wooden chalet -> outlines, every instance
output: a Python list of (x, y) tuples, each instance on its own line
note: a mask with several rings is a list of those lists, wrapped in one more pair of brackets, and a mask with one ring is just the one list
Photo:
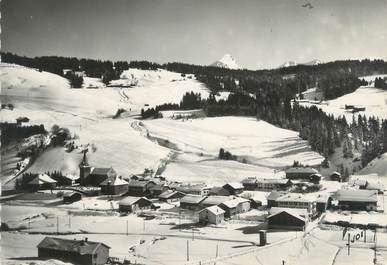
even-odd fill
[(199, 222), (203, 224), (213, 224), (217, 225), (221, 223), (224, 219), (224, 215), (225, 211), (219, 207), (217, 206), (211, 206), (204, 209), (199, 212)]
[(140, 210), (144, 210), (151, 209), (153, 205), (152, 201), (144, 197), (133, 197), (129, 196), (119, 201), (119, 211), (122, 212), (136, 212)]
[(201, 208), (200, 203), (207, 197), (198, 195), (187, 194), (187, 195), (180, 199), (180, 208), (192, 210), (198, 210)]
[(219, 203), (219, 207), (223, 209), (225, 212), (225, 217), (230, 217), (234, 215), (246, 212), (250, 210), (250, 201), (246, 199), (238, 197), (235, 198), (227, 201), (226, 201), (220, 204)]
[(236, 195), (242, 193), (244, 189), (244, 187), (241, 183), (237, 182), (231, 182), (233, 183), (228, 183), (223, 186), (223, 188), (229, 191), (231, 195)]
[(308, 213), (307, 213), (306, 209), (296, 209), (284, 208), (280, 208), (272, 207), (267, 218), (268, 229), (279, 230), (303, 230), (306, 224), (307, 220)]
[(175, 202), (179, 202), (186, 194), (183, 193), (178, 191), (168, 190), (158, 196), (159, 200), (162, 201), (170, 203)]
[(286, 178), (289, 179), (293, 180), (294, 179), (309, 179), (310, 176), (314, 174), (316, 174), (319, 172), (315, 169), (310, 167), (291, 167), (285, 171), (286, 175)]
[(56, 187), (57, 181), (51, 178), (46, 174), (38, 174), (36, 177), (29, 182), (27, 184), (30, 190), (35, 191), (40, 190), (44, 190), (53, 189)]
[(338, 202), (338, 206), (342, 209), (347, 210), (355, 210), (376, 211), (377, 209), (377, 205), (378, 201), (377, 196), (377, 191), (373, 190), (350, 190), (342, 189), (338, 190), (334, 196)]
[(116, 177), (108, 178), (101, 183), (100, 182), (101, 191), (103, 194), (110, 195), (115, 195), (124, 194), (128, 192), (128, 182), (126, 181), (120, 176), (119, 177), (115, 176)]
[(45, 237), (37, 246), (38, 250), (38, 254), (39, 258), (46, 259), (57, 259), (65, 262), (69, 262), (77, 264), (88, 265), (102, 265), (107, 263), (109, 256), (109, 251), (110, 247), (103, 243), (90, 241), (86, 238), (83, 240), (74, 240), (59, 238), (49, 237)]

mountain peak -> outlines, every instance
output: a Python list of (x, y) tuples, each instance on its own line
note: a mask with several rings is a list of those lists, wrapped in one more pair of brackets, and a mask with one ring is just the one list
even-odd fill
[(217, 61), (210, 65), (211, 66), (219, 67), (223, 68), (234, 69), (240, 69), (240, 68), (233, 57), (229, 54), (225, 54), (221, 59)]

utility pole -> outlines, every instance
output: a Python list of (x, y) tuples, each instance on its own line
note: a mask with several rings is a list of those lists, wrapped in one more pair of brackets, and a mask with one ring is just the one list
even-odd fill
[(189, 242), (187, 239), (187, 249), (186, 247), (187, 253), (187, 261), (189, 261)]
[(192, 241), (194, 241), (194, 229), (192, 227)]
[(126, 220), (126, 234), (128, 237), (128, 220)]
[(71, 215), (68, 216), (69, 222), (69, 228), (71, 228)]
[(348, 244), (347, 242), (348, 250), (348, 257), (350, 254), (350, 233), (348, 233)]
[(143, 231), (145, 231), (145, 218), (143, 221)]
[(57, 216), (57, 234), (59, 234), (59, 216)]
[(218, 256), (218, 243), (216, 246), (216, 259)]

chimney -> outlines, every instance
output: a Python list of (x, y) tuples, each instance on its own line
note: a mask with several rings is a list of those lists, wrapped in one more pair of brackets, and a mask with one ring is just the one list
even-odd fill
[(88, 242), (88, 238), (86, 236), (84, 239), (85, 242)]

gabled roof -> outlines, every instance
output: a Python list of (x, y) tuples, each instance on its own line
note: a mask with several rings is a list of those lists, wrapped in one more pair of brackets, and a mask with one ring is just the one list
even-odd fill
[[(285, 213), (298, 219), (302, 221), (305, 221), (305, 217), (302, 216), (307, 216), (307, 212), (306, 209), (302, 209), (284, 208), (280, 208), (272, 207), (274, 208), (270, 209), (274, 211), (270, 211), (270, 215), (266, 217), (268, 218), (268, 219), (283, 213)], [(304, 210), (305, 211), (300, 211), (300, 210)]]
[(249, 177), (244, 179), (240, 182), (243, 184), (255, 184), (257, 182), (257, 178), (255, 177)]
[(131, 179), (128, 184), (129, 184), (129, 187), (145, 187), (148, 183), (147, 181), (135, 180)]
[(305, 194), (297, 193), (290, 193), (286, 194), (277, 198), (276, 201), (279, 202), (313, 202), (313, 201), (310, 197)]
[(54, 183), (58, 182), (48, 176), (47, 174), (39, 174), (38, 176), (31, 180), (28, 184), (35, 185), (40, 185), (48, 183)]
[(110, 172), (114, 172), (115, 173), (114, 169), (112, 168), (93, 168), (90, 174), (97, 175), (106, 175)]
[(377, 191), (373, 190), (351, 190), (341, 189), (336, 192), (335, 197), (338, 201), (347, 201), (366, 202), (377, 202)]
[(315, 169), (310, 167), (292, 167), (288, 169), (284, 172), (289, 173), (304, 173), (315, 174), (319, 172)]
[(233, 189), (235, 190), (240, 189), (244, 189), (244, 185), (243, 187), (242, 183), (236, 182), (230, 182), (232, 183), (228, 183), (223, 186), (224, 187), (229, 186)]
[(177, 191), (168, 190), (162, 193), (158, 196), (161, 199), (168, 199), (172, 197), (177, 195), (181, 197), (184, 197), (185, 195), (184, 193)]
[(215, 205), (213, 206), (211, 206), (204, 209), (198, 212), (200, 213), (204, 211), (207, 211), (215, 215), (220, 215), (225, 213), (225, 211), (219, 207)]
[(226, 201), (230, 200), (230, 197), (226, 196), (209, 196), (201, 202), (201, 204), (206, 205), (218, 205)]
[(267, 198), (267, 200), (275, 200), (281, 196), (285, 195), (287, 193), (283, 191), (273, 191), (271, 192), (270, 193)]
[(123, 206), (128, 205), (132, 205), (136, 203), (140, 200), (145, 200), (150, 203), (151, 203), (153, 202), (148, 199), (144, 197), (137, 197), (127, 196), (127, 197), (123, 199), (120, 202), (119, 200), (119, 205)]
[(115, 186), (128, 185), (128, 182), (123, 179), (119, 177), (112, 177), (114, 178), (109, 178), (105, 180), (98, 185), (102, 186), (106, 186), (110, 185), (111, 186)]
[(232, 208), (236, 208), (239, 204), (246, 202), (249, 202), (249, 200), (242, 198), (238, 197), (224, 202), (222, 203), (221, 204), (230, 209)]
[(107, 248), (111, 248), (104, 243), (81, 240), (73, 240), (58, 238), (49, 237), (45, 237), (38, 245), (37, 247), (40, 248), (50, 249), (78, 253), (82, 255), (88, 254), (92, 254), (96, 251), (99, 246), (103, 246)]
[(176, 190), (186, 193), (192, 192), (196, 192), (201, 191), (207, 189), (211, 189), (207, 185), (203, 183), (203, 184), (184, 185), (183, 185), (176, 187)]
[(189, 195), (189, 194), (185, 196), (180, 200), (180, 203), (197, 204), (201, 203), (206, 197), (205, 197), (198, 195)]
[(288, 179), (280, 179), (270, 178), (268, 179), (264, 178), (262, 179), (257, 179), (257, 181), (255, 182), (260, 183), (277, 184), (287, 184), (288, 182), (292, 182)]
[(210, 191), (209, 193), (211, 194), (215, 194), (221, 196), (226, 196), (230, 195), (230, 191), (227, 191), (229, 190), (222, 188), (224, 187), (213, 187)]

